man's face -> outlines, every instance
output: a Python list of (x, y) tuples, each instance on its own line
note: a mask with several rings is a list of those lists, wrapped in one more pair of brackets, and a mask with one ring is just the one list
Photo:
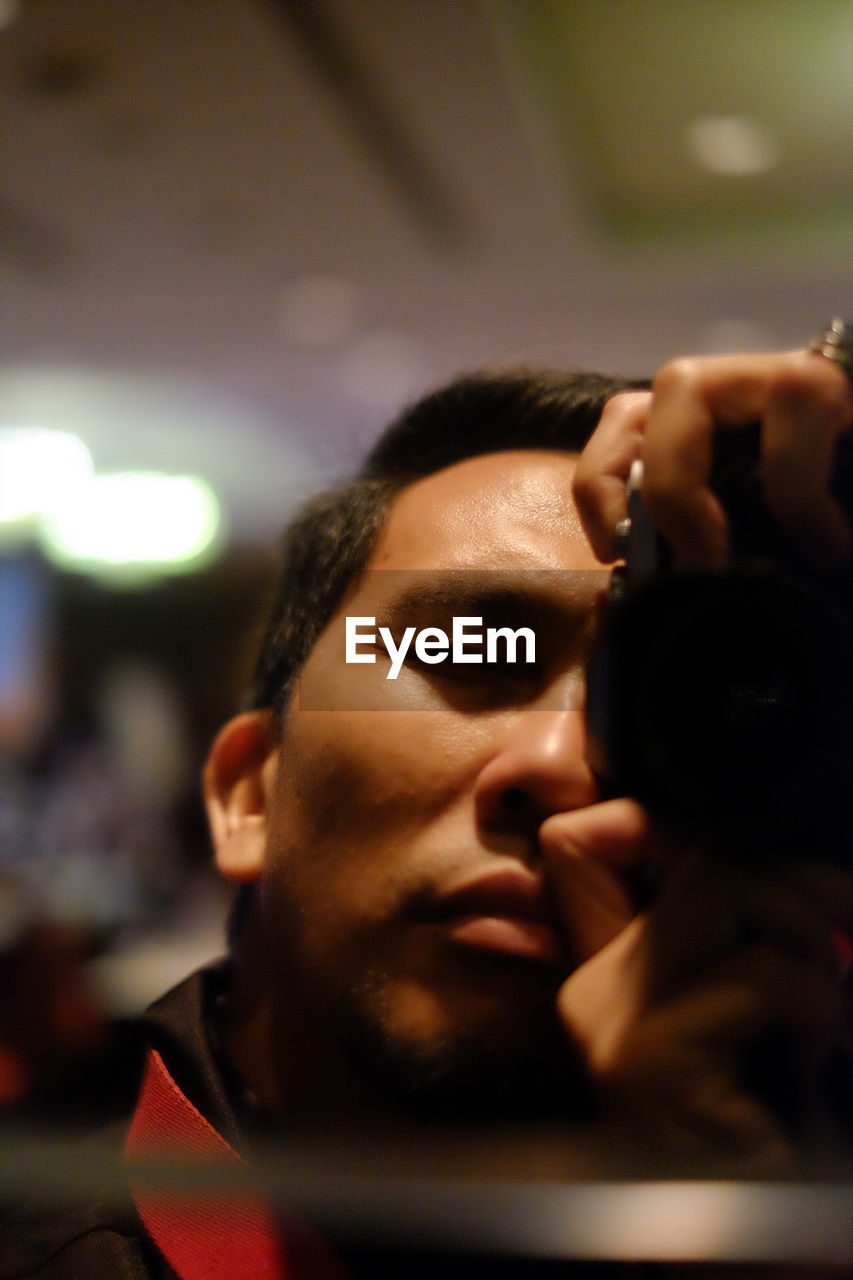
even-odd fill
[[(573, 966), (572, 944), (556, 918), (536, 836), (545, 817), (594, 802), (595, 786), (586, 762), (580, 697), (592, 612), (608, 576), (587, 545), (570, 496), (574, 459), (565, 453), (505, 452), (465, 461), (410, 486), (398, 497), (364, 577), (322, 634), (308, 659), (284, 725), (268, 812), (261, 896), (267, 950), (281, 1000), (295, 1002), (340, 1036), (344, 1050), (402, 1094), (451, 1096), (460, 1080), (494, 1082), (496, 1095), (534, 1081), (561, 1041), (554, 1005), (556, 991)], [(396, 680), (386, 679), (389, 663), (382, 647), (373, 666), (344, 663), (347, 616), (375, 617), (398, 637), (405, 626), (437, 626), (450, 633), (452, 615), (483, 617), (483, 625), (530, 626), (536, 633), (536, 666), (423, 664), (411, 648)]]

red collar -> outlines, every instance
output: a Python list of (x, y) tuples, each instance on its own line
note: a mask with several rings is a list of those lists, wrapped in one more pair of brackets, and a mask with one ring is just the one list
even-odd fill
[[(347, 1273), (322, 1240), (297, 1220), (276, 1220), (260, 1196), (248, 1192), (226, 1201), (214, 1193), (178, 1194), (158, 1191), (137, 1183), (132, 1189), (133, 1199), (146, 1230), (180, 1280), (346, 1280)], [(140, 1093), (124, 1150), (131, 1158), (189, 1155), (226, 1163), (241, 1162), (241, 1158), (180, 1090), (158, 1052), (150, 1049)]]

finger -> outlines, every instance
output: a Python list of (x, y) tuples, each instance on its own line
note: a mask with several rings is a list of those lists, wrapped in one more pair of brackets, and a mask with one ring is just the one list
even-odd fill
[[(702, 1152), (705, 1160), (711, 1155), (724, 1156), (729, 1170), (734, 1157), (741, 1176), (777, 1176), (790, 1168), (794, 1153), (790, 1139), (769, 1107), (742, 1089), (737, 1062), (705, 1068), (693, 1078), (693, 1092), (676, 1096), (673, 1138), (680, 1137), (678, 1150)], [(782, 1280), (781, 1274), (775, 1267), (772, 1273), (774, 1280)], [(683, 1109), (679, 1115), (678, 1104), (683, 1102)], [(664, 1116), (664, 1124), (671, 1124)]]
[(685, 566), (701, 568), (720, 568), (725, 565), (728, 553), (727, 521), (722, 506), (709, 485), (712, 463), (712, 446), (716, 423), (714, 412), (708, 401), (711, 385), (706, 362), (678, 361), (664, 367), (657, 375), (641, 453), (644, 467), (643, 495), (655, 525)]
[[(677, 360), (663, 367), (655, 379), (652, 403), (643, 440), (644, 493), (657, 526), (683, 563), (699, 567), (722, 567), (727, 554), (727, 528), (723, 510), (709, 486), (714, 430), (766, 419), (767, 406), (777, 398), (784, 399), (786, 385), (811, 385), (817, 398), (824, 399), (830, 417), (842, 410), (848, 423), (853, 412), (853, 400), (842, 369), (805, 351), (756, 355)], [(807, 432), (797, 437), (798, 458), (816, 447)]]
[(842, 1034), (845, 1012), (844, 992), (821, 965), (787, 954), (772, 944), (761, 941), (744, 948), (709, 967), (700, 981), (691, 986), (674, 1006), (683, 1008), (685, 1020), (692, 1019), (694, 1035), (734, 1044), (752, 1039), (767, 1030), (784, 1028), (792, 1032), (810, 1056), (819, 1045), (824, 1054)]
[(674, 840), (654, 823), (645, 809), (633, 800), (624, 797), (605, 801), (576, 810), (552, 815), (539, 828), (540, 848), (545, 859), (558, 861), (562, 852), (569, 850), (595, 858), (614, 868), (632, 867), (648, 863), (658, 866), (670, 865), (679, 848)]
[(659, 1046), (669, 1030), (653, 1023), (622, 1069), (606, 1073), (598, 1084), (605, 1103), (618, 1116), (623, 1132), (626, 1124), (642, 1139), (644, 1149), (678, 1152), (681, 1156), (701, 1155), (703, 1159), (724, 1156), (729, 1169), (735, 1156), (740, 1174), (778, 1173), (790, 1166), (792, 1148), (776, 1117), (761, 1101), (744, 1091), (740, 1079), (740, 1064), (732, 1053), (715, 1059), (688, 1044), (676, 1050), (663, 1073)]
[(540, 827), (540, 847), (563, 925), (576, 963), (581, 963), (604, 948), (625, 929), (636, 913), (624, 873), (626, 869), (646, 865), (668, 865), (674, 855), (671, 840), (658, 831), (642, 808), (629, 799), (616, 799), (573, 812), (555, 815)]
[[(733, 1141), (756, 1154), (772, 1136), (782, 1137), (776, 1120), (757, 1098), (744, 1091), (741, 1075), (744, 1045), (768, 1026), (764, 1000), (741, 979), (702, 988), (658, 1009), (648, 1009), (642, 1001), (634, 1007), (634, 1018), (621, 1009), (603, 1008), (610, 1024), (605, 1035), (599, 1034), (603, 1019), (595, 1006), (598, 991), (586, 979), (586, 971), (600, 963), (598, 957), (565, 982), (558, 999), (559, 1012), (569, 1034), (582, 1051), (606, 1109), (642, 1127), (648, 1125), (650, 1135), (682, 1152), (709, 1141)], [(622, 947), (621, 938), (611, 948)]]
[(607, 563), (619, 557), (619, 548), (615, 532), (617, 524), (627, 515), (626, 486), (631, 466), (640, 454), (640, 446), (651, 397), (651, 392), (625, 392), (612, 397), (606, 404), (598, 426), (582, 453), (575, 474), (573, 485), (575, 501), (591, 546), (600, 560)]
[[(716, 982), (656, 1011), (640, 1024), (613, 1057), (626, 1088), (641, 1096), (657, 1098), (662, 1112), (691, 1122), (687, 1130), (697, 1137), (729, 1134), (753, 1141), (749, 1119), (765, 1118), (781, 1137), (778, 1118), (763, 1096), (764, 1062), (771, 1045), (780, 1056), (766, 1059), (766, 1071), (784, 1073), (788, 1088), (795, 1089), (810, 1113), (821, 1100), (817, 1085), (839, 1034), (834, 996), (804, 981), (801, 1000), (795, 1000), (797, 974), (788, 975), (787, 1003), (778, 997), (785, 984), (782, 980), (764, 990), (757, 974), (734, 973), (728, 982)], [(744, 1067), (758, 1072), (751, 1086), (745, 1084)]]
[(822, 902), (804, 893), (781, 875), (776, 877), (693, 854), (682, 861), (663, 884), (659, 896), (648, 912), (646, 941), (652, 997), (659, 1001), (683, 990), (700, 975), (759, 942), (771, 945), (782, 962), (791, 958), (817, 968), (830, 982), (837, 979), (840, 968), (831, 935), (832, 919)]
[(552, 877), (561, 922), (567, 939), (572, 960), (577, 966), (595, 955), (620, 935), (632, 921), (635, 911), (625, 886), (608, 866), (568, 845), (562, 852), (559, 875)]
[(586, 956), (578, 956), (576, 966), (558, 992), (557, 1007), (564, 1024), (577, 1044), (589, 1055), (607, 1056), (648, 1007), (647, 992), (648, 988), (643, 947), (644, 917), (638, 915), (612, 939)]
[(795, 535), (798, 541), (810, 551), (818, 564), (841, 562), (849, 552), (851, 541), (850, 529), (842, 510), (829, 491), (836, 444), (849, 419), (848, 391), (846, 387), (816, 386), (809, 370), (807, 379), (794, 369), (790, 374), (777, 380), (768, 396), (762, 436), (762, 472), (766, 505), (780, 525)]

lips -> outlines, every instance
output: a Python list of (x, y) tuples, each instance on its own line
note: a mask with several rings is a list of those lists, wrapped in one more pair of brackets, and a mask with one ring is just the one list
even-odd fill
[(454, 943), (467, 948), (523, 958), (551, 966), (565, 966), (565, 951), (557, 929), (557, 918), (543, 881), (522, 869), (507, 868), (484, 873), (442, 890), (432, 904), (430, 916)]

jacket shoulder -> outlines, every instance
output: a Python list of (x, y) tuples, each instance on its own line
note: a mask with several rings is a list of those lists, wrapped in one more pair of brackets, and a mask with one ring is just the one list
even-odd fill
[(165, 1280), (173, 1274), (149, 1244), (141, 1228), (129, 1215), (125, 1221), (96, 1208), (48, 1217), (43, 1213), (37, 1217), (24, 1211), (6, 1215), (0, 1228), (0, 1280)]

